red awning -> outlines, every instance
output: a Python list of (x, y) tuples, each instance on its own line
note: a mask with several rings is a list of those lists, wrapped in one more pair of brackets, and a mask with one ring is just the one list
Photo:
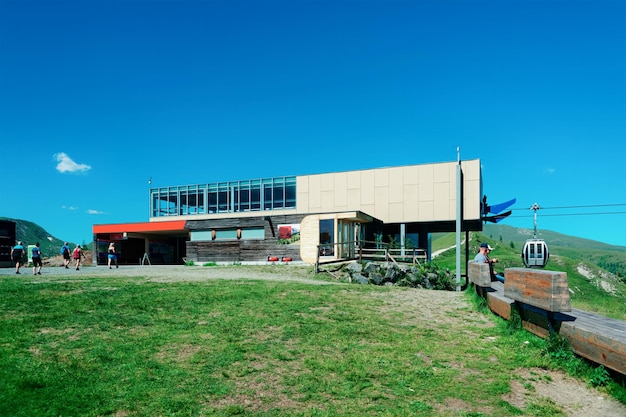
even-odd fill
[(177, 220), (175, 221), (149, 222), (134, 223), (112, 224), (92, 225), (92, 233), (97, 234), (133, 232), (134, 233), (149, 232), (184, 231), (185, 229), (186, 220)]

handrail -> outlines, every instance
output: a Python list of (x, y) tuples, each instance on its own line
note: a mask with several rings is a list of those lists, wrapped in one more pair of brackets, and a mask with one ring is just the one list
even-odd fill
[[(403, 260), (415, 264), (421, 265), (420, 260), (423, 262), (428, 259), (426, 250), (419, 248), (391, 248), (389, 243), (376, 242), (359, 240), (360, 241), (337, 242), (321, 244), (317, 245), (317, 253), (315, 267), (315, 273), (319, 273), (319, 267), (320, 263), (326, 264), (358, 259), (361, 263), (364, 259), (384, 259), (386, 262), (390, 260), (397, 264), (397, 260)], [(333, 256), (333, 259), (323, 262), (320, 261), (320, 256)], [(334, 256), (337, 249), (342, 256)]]

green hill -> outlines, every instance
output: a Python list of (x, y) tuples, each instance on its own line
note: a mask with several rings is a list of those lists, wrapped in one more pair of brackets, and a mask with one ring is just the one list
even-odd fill
[[(547, 231), (538, 231), (538, 237), (545, 239), (549, 247), (550, 257), (546, 270), (567, 272), (570, 291), (570, 296), (573, 307), (626, 321), (626, 247), (616, 246)], [(510, 226), (496, 225), (486, 228), (482, 233), (470, 233), (469, 253), (471, 259), (477, 253), (480, 242), (486, 242), (494, 248), (491, 257), (496, 257), (500, 260), (495, 266), (496, 271), (501, 272), (510, 267), (524, 267), (520, 254), (526, 239), (533, 236), (522, 229), (516, 229)], [(456, 251), (453, 247), (455, 240), (454, 232), (432, 236), (432, 251), (451, 247), (433, 260), (437, 265), (454, 271), (456, 267)], [(465, 274), (464, 266), (462, 262), (462, 273)], [(461, 251), (465, 254), (465, 244)]]
[[(49, 257), (58, 255), (61, 246), (63, 245), (64, 241), (53, 236), (40, 226), (34, 223), (29, 221), (4, 217), (0, 217), (0, 220), (6, 220), (16, 222), (16, 237), (18, 241), (22, 241), (24, 245), (33, 245), (37, 242), (39, 242), (43, 257)], [(81, 244), (85, 249), (89, 249), (89, 245), (84, 245), (82, 241)], [(71, 247), (74, 247), (77, 242), (69, 242)]]
[[(626, 276), (626, 247), (606, 244), (601, 242), (570, 236), (547, 230), (538, 230), (538, 238), (545, 240), (549, 247), (550, 253), (556, 255), (594, 264), (616, 275), (623, 280)], [(533, 237), (533, 231), (529, 229), (517, 228), (504, 225), (486, 225), (482, 233), (502, 244), (512, 245), (520, 251), (523, 247), (525, 240)]]

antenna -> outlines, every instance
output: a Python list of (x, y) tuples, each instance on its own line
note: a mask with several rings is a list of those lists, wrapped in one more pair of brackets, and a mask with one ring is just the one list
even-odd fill
[(540, 208), (540, 206), (536, 203), (534, 203), (529, 209), (534, 211), (534, 233), (533, 238), (536, 239), (537, 239), (537, 212)]

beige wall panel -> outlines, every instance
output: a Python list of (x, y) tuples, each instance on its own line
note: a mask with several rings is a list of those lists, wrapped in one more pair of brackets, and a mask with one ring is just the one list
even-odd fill
[(434, 220), (443, 220), (456, 219), (456, 211), (450, 212), (450, 201), (449, 195), (450, 183), (435, 183), (434, 209)]
[(480, 164), (479, 160), (472, 160), (470, 161), (462, 161), (462, 167), (465, 181), (480, 181)]
[(361, 190), (355, 189), (349, 189), (347, 192), (347, 205), (349, 210), (360, 210), (361, 204)]
[(324, 190), (321, 194), (321, 211), (334, 211), (335, 204), (334, 203), (334, 196), (335, 194), (333, 190)]
[(375, 202), (375, 178), (373, 170), (369, 170), (365, 171), (361, 171), (361, 205), (373, 205)]
[(418, 202), (418, 184), (404, 184), (404, 196), (403, 205), (404, 217), (407, 222), (416, 221), (419, 219)]
[(305, 192), (302, 192), (298, 191), (297, 194), (297, 207), (296, 209), (298, 213), (308, 213), (312, 211), (309, 208), (309, 193)]
[(313, 175), (309, 177), (309, 203), (308, 212), (313, 212), (320, 211), (322, 206), (321, 185), (321, 176)]
[(415, 222), (420, 220), (419, 205), (417, 204), (402, 204), (403, 208), (403, 219), (405, 219), (401, 222)]
[(389, 210), (389, 205), (388, 201), (389, 195), (389, 187), (376, 187), (375, 190), (375, 204), (374, 202), (375, 210), (373, 216), (384, 221), (388, 218)]
[(444, 182), (447, 183), (453, 181), (455, 176), (454, 173), (456, 169), (456, 164), (450, 164), (447, 163), (443, 164), (433, 164), (433, 182), (438, 183)]
[(362, 203), (360, 212), (361, 211), (376, 218), (380, 219), (380, 218), (374, 215), (375, 211), (375, 205), (373, 204), (367, 204), (363, 205)]
[(464, 219), (476, 219), (480, 218), (480, 205), (481, 199), (476, 200), (476, 196), (480, 194), (480, 184), (479, 180), (467, 181), (467, 178), (464, 187), (464, 203), (463, 207), (464, 211)]
[(321, 185), (321, 191), (333, 191), (335, 186), (335, 176), (338, 174), (334, 174), (330, 173), (331, 174), (322, 174), (320, 175)]
[(308, 193), (309, 191), (309, 176), (298, 176), (300, 177), (296, 177), (296, 182), (297, 192)]
[(296, 211), (299, 213), (305, 213), (309, 211), (309, 184), (309, 176), (301, 176), (296, 178)]
[(425, 201), (432, 201), (434, 197), (434, 171), (432, 165), (424, 165), (419, 167), (418, 181), (419, 187), (419, 194), (418, 199), (420, 202)]
[(347, 204), (348, 198), (347, 173), (337, 173), (334, 177), (334, 181), (335, 185), (334, 190), (334, 194), (335, 210), (340, 211), (347, 210), (348, 208)]
[(402, 168), (403, 172), (403, 181), (404, 185), (417, 185), (418, 183), (419, 176), (418, 175), (419, 171), (418, 166), (407, 166), (409, 167), (404, 167)]
[(305, 263), (314, 264), (317, 259), (317, 247), (319, 239), (319, 216), (311, 215), (303, 218), (300, 224), (300, 256)]
[(432, 201), (430, 202), (420, 202), (418, 205), (418, 210), (420, 214), (420, 220), (427, 221), (432, 221), (434, 218), (434, 206)]
[(448, 176), (450, 181), (446, 181), (450, 184), (449, 191), (449, 197), (447, 197), (451, 200), (456, 200), (456, 187), (457, 181), (456, 174), (457, 164), (453, 164), (455, 165), (450, 165), (450, 171)]
[(352, 190), (361, 188), (361, 183), (362, 171), (351, 171), (347, 173), (347, 185), (348, 189)]
[(389, 168), (383, 168), (381, 169), (376, 169), (372, 171), (374, 171), (375, 179), (375, 187), (387, 187), (389, 184)]
[[(454, 220), (456, 216), (456, 162), (418, 165), (404, 167), (384, 168), (297, 177), (298, 213), (332, 212), (358, 210), (369, 214), (385, 222), (413, 222), (441, 220)], [(464, 176), (464, 219), (476, 219), (480, 217), (481, 183), (480, 160), (462, 161)], [(402, 204), (402, 214), (399, 214), (396, 204)]]
[(402, 168), (394, 168), (389, 170), (389, 203), (400, 203), (403, 201), (404, 177), (404, 173)]
[(389, 205), (388, 222), (399, 223), (406, 222), (404, 214), (404, 203), (391, 203)]

